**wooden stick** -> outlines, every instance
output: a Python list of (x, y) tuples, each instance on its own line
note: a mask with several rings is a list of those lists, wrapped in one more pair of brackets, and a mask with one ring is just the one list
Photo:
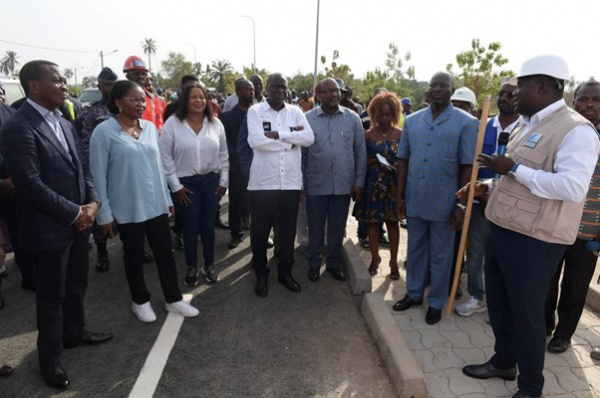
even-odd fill
[[(458, 287), (464, 256), (464, 252), (467, 240), (469, 227), (472, 211), (474, 195), (474, 189), (468, 189), (467, 203), (463, 223), (459, 248), (456, 260), (455, 271), (451, 290), (447, 306), (447, 315), (452, 314), (455, 295)], [(483, 105), (476, 145), (475, 153), (475, 157), (481, 152), (483, 144), (489, 111), (491, 97), (487, 96)], [(469, 185), (473, 188), (476, 183), (480, 164), (474, 159)]]

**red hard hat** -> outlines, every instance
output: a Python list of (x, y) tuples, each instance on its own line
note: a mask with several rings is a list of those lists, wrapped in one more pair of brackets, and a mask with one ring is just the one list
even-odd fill
[(127, 57), (123, 67), (123, 72), (125, 73), (132, 70), (139, 70), (148, 71), (148, 69), (144, 61), (141, 57), (134, 55)]

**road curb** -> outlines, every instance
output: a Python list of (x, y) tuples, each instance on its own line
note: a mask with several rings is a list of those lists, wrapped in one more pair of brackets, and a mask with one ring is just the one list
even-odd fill
[(600, 314), (600, 286), (597, 282), (600, 274), (600, 269), (597, 268), (596, 272), (595, 272), (589, 287), (586, 300), (586, 304), (590, 310), (596, 313), (596, 314)]
[(347, 239), (344, 244), (342, 250), (342, 258), (346, 268), (350, 283), (352, 292), (355, 295), (363, 295), (372, 292), (372, 278), (369, 274), (360, 255), (360, 253), (351, 239)]
[(401, 398), (426, 398), (428, 394), (424, 375), (412, 352), (406, 343), (381, 295), (377, 293), (369, 293), (364, 296), (361, 307), (361, 311), (366, 322), (370, 329), (389, 374), (390, 380), (397, 392), (397, 396)]

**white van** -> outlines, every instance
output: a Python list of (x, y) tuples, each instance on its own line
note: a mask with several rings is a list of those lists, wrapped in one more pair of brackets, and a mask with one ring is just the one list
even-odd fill
[(10, 105), (14, 102), (26, 96), (25, 95), (24, 91), (19, 81), (13, 78), (5, 77), (0, 76), (0, 81), (4, 87), (6, 91), (5, 100), (6, 98), (6, 104)]

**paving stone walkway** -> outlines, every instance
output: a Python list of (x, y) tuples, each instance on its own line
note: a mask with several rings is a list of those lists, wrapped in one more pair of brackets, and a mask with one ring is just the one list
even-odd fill
[[(441, 321), (435, 325), (426, 325), (425, 320), (427, 303), (402, 312), (393, 311), (392, 306), (396, 301), (404, 297), (406, 290), (406, 274), (401, 264), (401, 279), (393, 282), (389, 277), (389, 250), (379, 248), (382, 259), (379, 274), (373, 277), (373, 291), (381, 294), (388, 305), (398, 327), (424, 373), (430, 398), (442, 398), (459, 397), (463, 398), (510, 397), (516, 392), (518, 382), (495, 379), (479, 380), (470, 378), (462, 374), (462, 367), (468, 364), (483, 363), (493, 354), (494, 336), (490, 325), (486, 324), (487, 312), (475, 314), (470, 317), (463, 317), (453, 314), (449, 316), (444, 313)], [(571, 348), (563, 354), (546, 353), (544, 376), (545, 380), (544, 396), (555, 398), (591, 398), (600, 397), (600, 362), (592, 360), (589, 354), (593, 346), (600, 345), (600, 317), (586, 308), (573, 339)], [(406, 259), (407, 231), (401, 228), (399, 260)], [(347, 235), (356, 241), (356, 221), (349, 216)], [(362, 257), (367, 267), (371, 258), (370, 251), (360, 248)], [(466, 273), (461, 278), (464, 294), (458, 304), (468, 299), (466, 288)], [(600, 290), (596, 282), (600, 268), (598, 266), (591, 288)]]

